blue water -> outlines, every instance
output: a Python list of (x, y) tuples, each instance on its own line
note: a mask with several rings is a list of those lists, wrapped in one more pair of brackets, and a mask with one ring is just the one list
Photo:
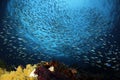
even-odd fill
[[(74, 47), (77, 47), (79, 49), (74, 52), (79, 54), (82, 52), (88, 51), (89, 50), (93, 47), (96, 47), (101, 46), (101, 41), (96, 42), (94, 39), (96, 37), (103, 36), (107, 33), (110, 32), (113, 26), (112, 25), (112, 20), (114, 19), (114, 15), (110, 16), (112, 11), (114, 10), (114, 1), (110, 5), (107, 1), (101, 0), (103, 1), (77, 0), (50, 0), (46, 1), (40, 0), (26, 0), (28, 1), (23, 0), (17, 1), (19, 0), (11, 0), (8, 4), (8, 11), (11, 17), (13, 17), (18, 20), (22, 27), (18, 26), (17, 25), (17, 29), (18, 33), (22, 32), (19, 34), (21, 36), (28, 39), (29, 41), (33, 43), (33, 45), (32, 45), (29, 43), (27, 43), (27, 46), (33, 46), (33, 47), (37, 45), (38, 46), (37, 51), (41, 51), (42, 48), (43, 52), (43, 53), (56, 55), (57, 56), (63, 56), (70, 53), (68, 51), (63, 49), (63, 48), (70, 47), (74, 49)], [(89, 46), (86, 46), (84, 45), (89, 44)], [(22, 35), (23, 33), (24, 31), (24, 35)], [(85, 46), (83, 47), (80, 46)]]
[[(8, 40), (8, 41), (6, 45), (11, 45), (10, 47), (8, 46), (3, 49), (8, 48), (8, 51), (4, 52), (0, 52), (2, 53), (6, 53), (7, 52), (11, 56), (15, 55), (16, 56), (15, 60), (17, 60), (13, 63), (17, 63), (17, 61), (22, 59), (27, 62), (28, 61), (36, 59), (37, 60), (49, 60), (54, 59), (63, 60), (63, 62), (67, 62), (65, 61), (71, 62), (78, 61), (82, 58), (79, 55), (91, 53), (95, 53), (95, 50), (100, 48), (105, 48), (107, 44), (108, 37), (109, 35), (112, 39), (112, 32), (115, 28), (116, 13), (117, 15), (116, 9), (118, 9), (117, 4), (120, 0), (11, 0), (7, 3), (6, 12), (6, 18), (4, 18), (8, 20), (3, 21), (3, 22), (7, 21), (7, 24), (9, 24), (9, 26), (6, 30), (6, 24), (5, 27), (5, 33), (3, 38), (2, 39), (5, 43), (5, 36)], [(114, 44), (110, 44), (108, 45), (112, 45)], [(10, 60), (12, 61), (12, 57)], [(12, 40), (11, 42), (9, 41)]]

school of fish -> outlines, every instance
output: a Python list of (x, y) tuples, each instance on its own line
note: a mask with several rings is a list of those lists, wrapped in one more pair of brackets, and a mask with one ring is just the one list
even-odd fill
[[(64, 62), (73, 62), (83, 60), (85, 64), (90, 64), (99, 68), (110, 69), (108, 68), (118, 71), (120, 70), (120, 49), (117, 45), (118, 42), (111, 39), (114, 39), (114, 34), (113, 36), (112, 31), (114, 28), (114, 20), (115, 16), (112, 12), (116, 9), (115, 4), (117, 2), (110, 0), (105, 0), (107, 1), (101, 0), (100, 2), (97, 0), (92, 3), (88, 3), (90, 2), (90, 0), (82, 1), (76, 0), (79, 2), (74, 2), (74, 0), (66, 1), (68, 0), (14, 0), (10, 0), (7, 6), (6, 14), (7, 15), (0, 20), (2, 20), (1, 25), (2, 23), (0, 30), (0, 58), (6, 61), (8, 64), (12, 64), (16, 65), (20, 64), (35, 63), (41, 60), (46, 60), (57, 59)], [(102, 8), (103, 5), (107, 5), (103, 7)], [(108, 2), (111, 1), (111, 3)], [(72, 5), (70, 4), (73, 3)]]

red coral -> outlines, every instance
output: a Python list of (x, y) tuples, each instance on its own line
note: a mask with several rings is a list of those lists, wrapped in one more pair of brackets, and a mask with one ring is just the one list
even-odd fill
[[(38, 66), (35, 72), (35, 74), (39, 75), (38, 76), (38, 80), (78, 80), (76, 79), (75, 79), (75, 75), (76, 71), (72, 69), (67, 67), (64, 65), (54, 61), (53, 61), (49, 63), (47, 61), (47, 64), (42, 65)], [(49, 70), (47, 69), (51, 66), (54, 66), (55, 70), (56, 71), (52, 72)]]

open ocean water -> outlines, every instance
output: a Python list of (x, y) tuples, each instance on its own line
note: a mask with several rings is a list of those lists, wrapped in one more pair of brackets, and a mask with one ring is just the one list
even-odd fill
[(120, 0), (0, 0), (0, 60), (4, 61), (7, 65), (25, 65), (29, 63), (33, 64), (38, 62), (43, 61), (57, 60), (66, 64), (71, 65), (76, 64), (77, 67), (92, 68), (108, 71), (120, 71)]

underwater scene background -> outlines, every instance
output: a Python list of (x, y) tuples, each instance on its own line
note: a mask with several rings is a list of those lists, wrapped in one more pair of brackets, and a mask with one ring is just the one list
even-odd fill
[(84, 68), (93, 70), (114, 71), (120, 71), (120, 15), (120, 1), (118, 0), (1, 0), (0, 3), (0, 60), (2, 65), (3, 61), (7, 66), (12, 66), (25, 65), (29, 63), (32, 64), (38, 63), (38, 62), (43, 61), (58, 60), (56, 61), (62, 62), (68, 65), (73, 65), (77, 67), (78, 68)]

